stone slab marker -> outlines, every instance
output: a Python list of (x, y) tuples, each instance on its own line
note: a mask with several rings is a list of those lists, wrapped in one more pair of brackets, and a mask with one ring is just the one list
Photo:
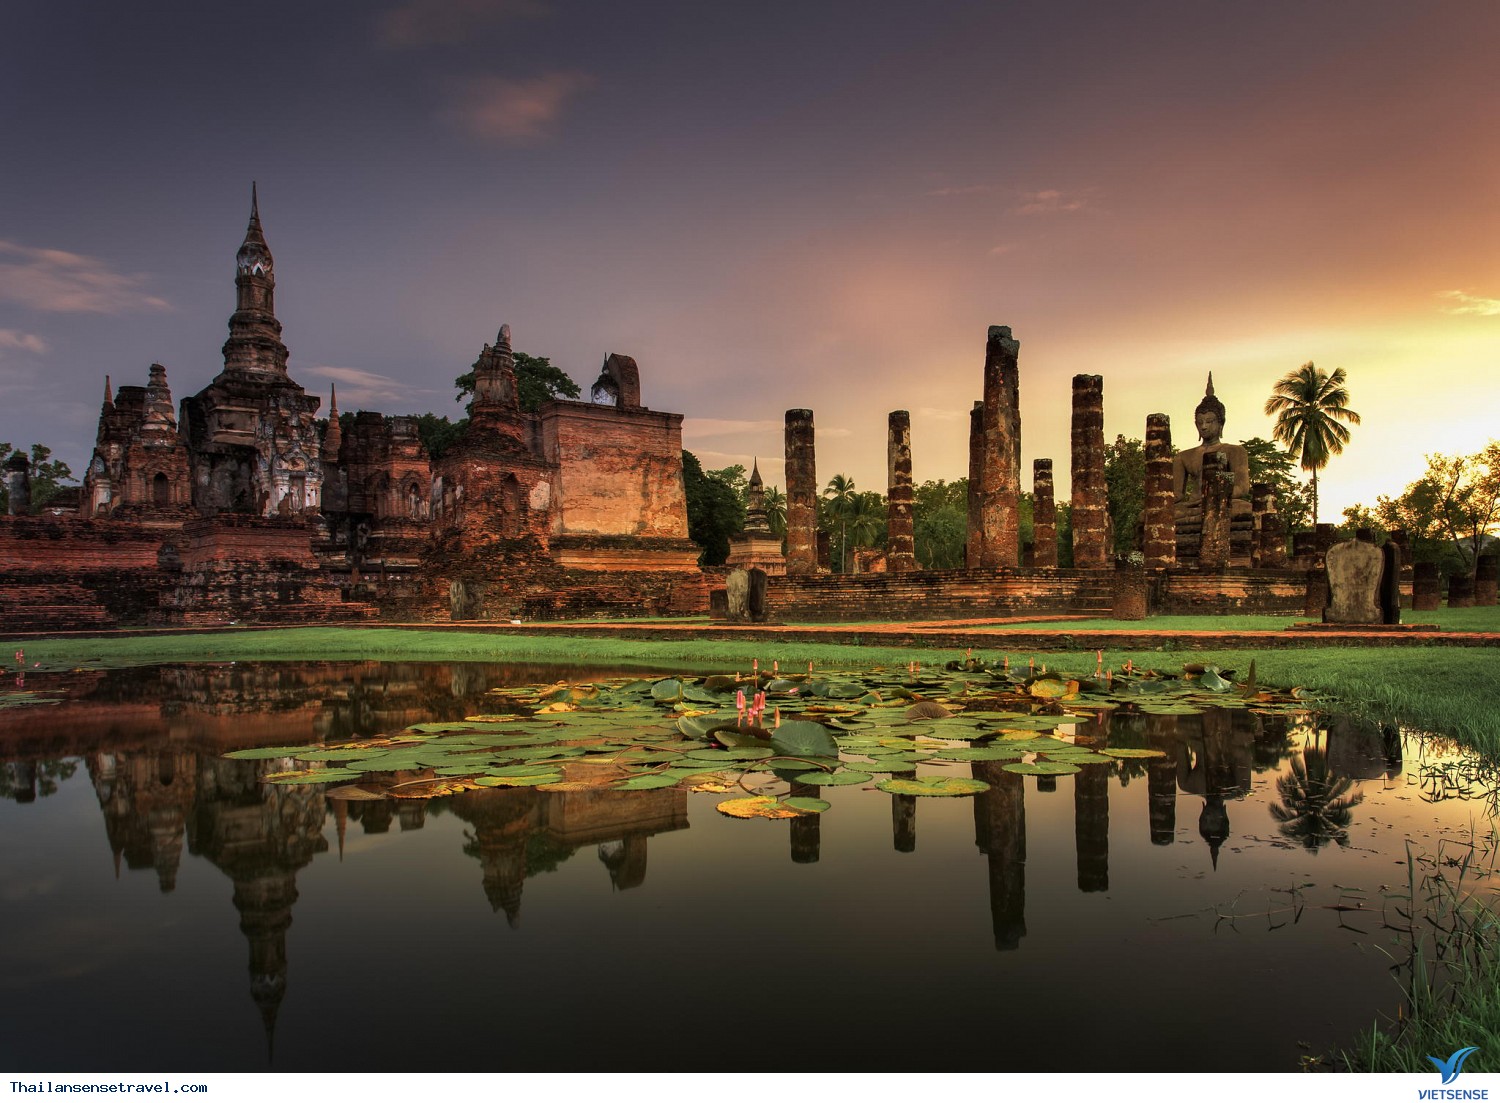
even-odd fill
[(1018, 373), (1019, 342), (1013, 338), (1009, 326), (989, 326), (984, 371), (984, 392), (982, 422), (983, 445), (981, 479), (982, 566), (1015, 568), (1019, 560), (1020, 431)]
[(888, 481), (887, 504), (888, 519), (887, 572), (904, 572), (917, 570), (914, 543), (914, 500), (909, 411), (899, 410), (888, 414)]
[(785, 471), (787, 486), (786, 522), (787, 536), (786, 570), (789, 575), (815, 574), (818, 570), (817, 507), (818, 485), (816, 479), (813, 411), (804, 409), (791, 409), (785, 413)]
[(749, 572), (743, 569), (737, 568), (727, 572), (725, 589), (727, 596), (727, 616), (732, 621), (743, 621), (749, 619), (749, 602), (750, 580)]
[(1369, 530), (1365, 529), (1356, 538), (1335, 544), (1326, 552), (1326, 568), (1329, 586), (1329, 602), (1323, 616), (1323, 622), (1345, 624), (1381, 624), (1383, 620), (1380, 604), (1380, 583), (1384, 565), (1384, 555), (1368, 538)]
[(983, 401), (974, 403), (970, 413), (969, 458), (967, 489), (967, 529), (965, 551), (965, 567), (972, 568), (980, 566), (982, 561), (983, 533), (980, 487), (983, 469)]
[(1049, 458), (1037, 458), (1033, 464), (1033, 522), (1034, 540), (1033, 563), (1036, 568), (1056, 568), (1058, 559), (1057, 528), (1053, 468), (1053, 461)]
[(1167, 414), (1154, 413), (1147, 416), (1145, 445), (1144, 508), (1144, 565), (1149, 568), (1173, 567), (1176, 562), (1175, 518), (1170, 420)]
[(1073, 379), (1071, 445), (1073, 562), (1075, 568), (1100, 568), (1106, 565), (1108, 557), (1106, 538), (1108, 508), (1104, 466), (1105, 445), (1103, 428), (1102, 377), (1095, 375), (1075, 375)]

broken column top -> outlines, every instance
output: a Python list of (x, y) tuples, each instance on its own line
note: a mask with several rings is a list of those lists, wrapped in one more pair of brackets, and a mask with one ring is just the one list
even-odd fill
[(992, 325), (988, 327), (987, 340), (991, 342), (998, 341), (1009, 351), (1019, 351), (1019, 341), (1013, 338), (1011, 327), (1007, 325)]

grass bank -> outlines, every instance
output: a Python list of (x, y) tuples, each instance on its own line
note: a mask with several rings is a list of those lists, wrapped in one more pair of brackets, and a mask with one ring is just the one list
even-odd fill
[[(624, 664), (659, 668), (663, 671), (746, 668), (757, 658), (768, 665), (774, 658), (794, 670), (812, 661), (823, 667), (943, 662), (963, 655), (955, 649), (744, 640), (632, 640), (383, 628), (311, 628), (0, 642), (0, 664), (13, 667), (12, 652), (24, 646), (27, 667), (40, 662), (40, 671), (189, 662), (370, 660), (527, 662), (608, 666)], [(1174, 672), (1192, 662), (1236, 670), (1243, 678), (1253, 657), (1262, 683), (1286, 688), (1300, 686), (1337, 700), (1347, 709), (1385, 721), (1447, 733), (1500, 759), (1500, 659), (1493, 649), (1353, 647), (1339, 646), (1267, 651), (1239, 650), (1105, 651), (1105, 665), (1119, 666), (1128, 660)], [(1094, 651), (1037, 651), (1036, 660), (1056, 669), (1085, 673), (1095, 667)], [(975, 653), (992, 658), (994, 646), (979, 632), (974, 633)], [(1012, 662), (1024, 662), (1028, 655), (1012, 652)]]

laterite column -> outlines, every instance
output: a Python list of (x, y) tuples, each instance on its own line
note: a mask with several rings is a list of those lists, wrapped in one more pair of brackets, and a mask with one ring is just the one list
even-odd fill
[(786, 522), (787, 534), (786, 572), (790, 575), (816, 574), (818, 570), (817, 543), (817, 506), (818, 488), (815, 466), (813, 411), (804, 409), (791, 409), (785, 413), (785, 470), (787, 486)]
[(1104, 472), (1105, 443), (1103, 430), (1102, 377), (1095, 375), (1078, 375), (1073, 377), (1071, 445), (1073, 563), (1075, 568), (1103, 568), (1107, 562), (1106, 532), (1108, 509), (1107, 489)]
[(1053, 469), (1053, 461), (1049, 458), (1037, 458), (1033, 464), (1033, 566), (1040, 568), (1056, 568), (1058, 560), (1057, 528)]
[(981, 479), (981, 514), (983, 530), (981, 565), (988, 567), (1017, 567), (1019, 559), (1019, 471), (1020, 455), (1018, 377), (1019, 342), (1013, 338), (1009, 326), (990, 326), (988, 332), (984, 372), (984, 392), (982, 422), (983, 452)]
[(887, 571), (893, 573), (917, 570), (914, 546), (914, 498), (909, 411), (899, 410), (888, 414), (888, 479), (887, 508), (888, 512)]
[(1144, 485), (1144, 565), (1149, 568), (1173, 567), (1176, 563), (1175, 504), (1172, 481), (1172, 454), (1170, 420), (1167, 414), (1154, 413), (1147, 416), (1144, 449), (1145, 462)]

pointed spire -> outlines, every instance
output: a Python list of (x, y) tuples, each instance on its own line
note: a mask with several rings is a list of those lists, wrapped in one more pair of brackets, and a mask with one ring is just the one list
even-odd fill
[(497, 350), (503, 349), (507, 354), (512, 351), (511, 336), (510, 326), (506, 324), (501, 325), (495, 346)]
[(112, 399), (113, 394), (110, 375), (107, 373), (105, 378), (103, 406), (106, 410), (111, 409), (113, 404)]
[(338, 411), (336, 397), (336, 385), (330, 384), (330, 420), (336, 420), (338, 416)]
[(257, 185), (255, 181), (252, 181), (252, 207), (250, 217), (250, 225), (259, 229), (258, 200)]
[(1214, 389), (1211, 370), (1207, 375), (1207, 381), (1205, 393), (1205, 397), (1210, 397), (1214, 396)]
[(758, 457), (753, 459), (752, 470), (748, 485), (753, 488), (758, 487), (763, 487), (763, 481), (758, 470)]

